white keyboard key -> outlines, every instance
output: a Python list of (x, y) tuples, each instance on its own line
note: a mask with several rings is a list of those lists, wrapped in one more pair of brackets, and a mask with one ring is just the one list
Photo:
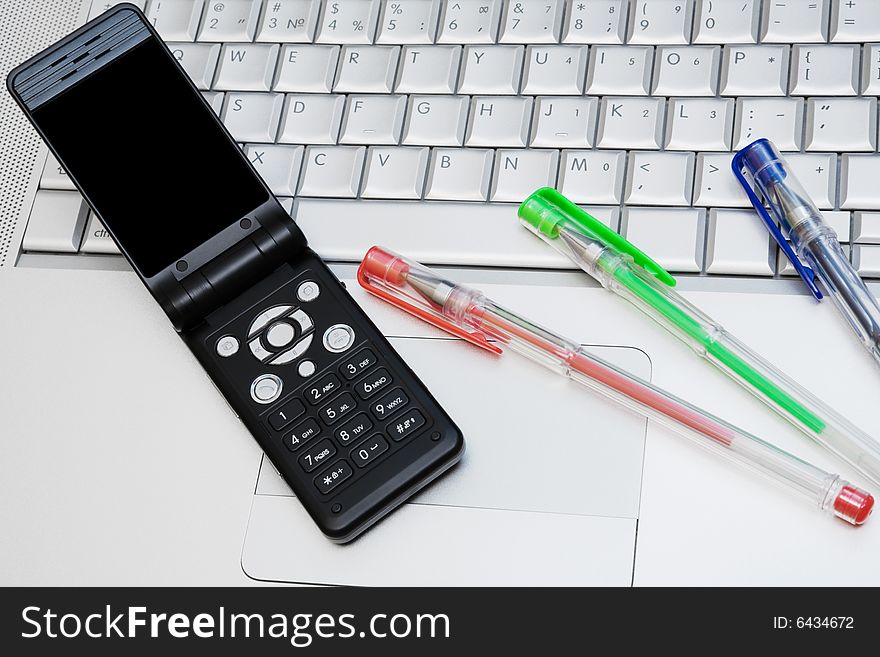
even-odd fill
[(239, 93), (227, 93), (221, 119), (236, 141), (241, 142), (256, 142), (269, 143), (274, 142), (281, 114), (284, 98), (283, 94)]
[(444, 44), (485, 44), (494, 43), (496, 34), (498, 30), (502, 4), (502, 0), (467, 0), (455, 2), (443, 2), (443, 15), (440, 20), (437, 43)]
[(880, 95), (880, 44), (865, 44), (862, 62), (862, 69), (861, 86), (863, 94), (876, 96)]
[(555, 186), (559, 153), (555, 150), (508, 150), (500, 149), (496, 152), (492, 191), (489, 200), (521, 203), (533, 191), (542, 187)]
[(875, 151), (877, 142), (876, 134), (877, 120), (877, 100), (873, 98), (813, 98), (808, 101), (807, 110), (805, 144), (806, 150), (823, 151)]
[(537, 94), (582, 95), (588, 59), (588, 48), (584, 46), (531, 46), (527, 49), (522, 94)]
[(841, 244), (850, 242), (850, 225), (851, 221), (850, 212), (844, 211), (822, 210), (821, 213), (826, 224), (835, 231)]
[(753, 210), (718, 210), (712, 209), (709, 213), (707, 231), (706, 272), (712, 274), (770, 276), (774, 274), (773, 260), (775, 256), (775, 249), (770, 250), (770, 235), (764, 224)]
[(266, 5), (256, 38), (257, 42), (294, 43), (306, 43), (311, 42), (314, 35), (321, 3), (320, 0), (266, 0)]
[(147, 19), (165, 41), (194, 41), (202, 11), (204, 0), (150, 0), (145, 12)]
[(690, 153), (652, 152), (635, 152), (630, 152), (630, 159), (623, 201), (631, 205), (649, 205), (690, 206), (694, 174), (694, 155)]
[(629, 44), (688, 44), (691, 32), (691, 21), (693, 14), (693, 0), (636, 0), (631, 3), (629, 22)]
[(459, 87), (459, 94), (517, 94), (519, 89), (524, 53), (523, 46), (495, 46), (481, 47), (466, 47), (463, 56)]
[(564, 5), (564, 0), (508, 0), (505, 6), (506, 10), (501, 22), (501, 28), (498, 40), (501, 43), (558, 43)]
[(42, 173), (39, 185), (40, 189), (69, 190), (75, 190), (76, 188), (66, 171), (60, 164), (53, 154), (49, 151)]
[(457, 146), (463, 145), (469, 105), (469, 98), (464, 96), (412, 96), (410, 98), (402, 144), (408, 145), (424, 145)]
[(592, 146), (595, 130), (598, 99), (591, 97), (537, 97), (535, 104), (532, 123), (533, 127), (530, 146), (535, 147), (568, 148), (587, 148)]
[(306, 150), (304, 160), (304, 170), (300, 183), (299, 196), (350, 198), (357, 197), (361, 179), (366, 149), (362, 146), (308, 146)]
[(315, 41), (319, 43), (359, 44), (372, 43), (378, 17), (378, 13), (380, 4), (379, 0), (326, 0)]
[(734, 149), (739, 150), (758, 138), (767, 138), (774, 142), (780, 151), (798, 151), (800, 147), (803, 124), (803, 100), (791, 98), (742, 98), (737, 101), (734, 128)]
[(223, 46), (220, 59), (220, 63), (214, 88), (220, 90), (253, 91), (267, 91), (271, 89), (278, 56), (279, 44), (228, 44)]
[(862, 212), (855, 212), (853, 215), (853, 241), (863, 243), (880, 244), (880, 213)]
[(363, 190), (361, 196), (365, 198), (416, 199), (421, 198), (427, 168), (429, 148), (376, 147), (372, 146), (368, 151)]
[(462, 54), (461, 46), (406, 46), (402, 52), (395, 90), (400, 93), (432, 93), (449, 94), (454, 93)]
[(852, 262), (860, 275), (869, 278), (875, 278), (880, 277), (880, 246), (853, 245)]
[[(130, 1), (132, 0), (93, 0), (87, 19), (87, 20), (91, 20), (119, 4)], [(133, 4), (135, 4), (138, 8), (143, 9), (145, 4), (145, 0), (134, 0)]]
[(379, 25), (379, 32), (375, 43), (383, 44), (428, 44), (433, 43), (440, 9), (441, 0), (386, 0), (383, 6), (383, 10)]
[(220, 44), (167, 43), (172, 54), (193, 82), (197, 88), (205, 90), (210, 89), (216, 69), (221, 49)]
[(348, 97), (347, 108), (338, 143), (345, 144), (398, 144), (400, 135), (406, 108), (406, 96), (365, 96), (352, 95)]
[(594, 46), (586, 83), (586, 93), (592, 95), (614, 94), (619, 95), (647, 95), (650, 91), (653, 56), (653, 47)]
[(849, 96), (859, 94), (860, 54), (859, 46), (837, 45), (796, 45), (792, 47), (791, 60), (791, 94), (804, 96), (813, 95), (834, 95)]
[(387, 93), (391, 92), (398, 63), (400, 46), (348, 46), (343, 48), (340, 60), (339, 71), (334, 88), (335, 92), (364, 92)]
[(699, 44), (752, 43), (756, 43), (759, 29), (760, 15), (757, 10), (760, 0), (698, 0), (696, 8), (693, 43)]
[(679, 98), (670, 100), (666, 125), (666, 150), (726, 150), (730, 149), (734, 114), (735, 101), (731, 99), (699, 98)]
[(470, 119), (465, 142), (466, 146), (498, 146), (521, 147), (526, 146), (531, 118), (533, 99), (528, 97), (498, 97), (476, 96), (471, 100)]
[(789, 51), (788, 46), (724, 46), (719, 94), (727, 96), (784, 96), (787, 90)]
[(865, 209), (876, 210), (880, 208), (880, 155), (870, 154), (843, 154), (841, 158), (840, 181), (840, 209)]
[(731, 164), (733, 153), (699, 153), (697, 157), (694, 187), (694, 194), (693, 205), (703, 207), (752, 207), (745, 192), (731, 171)]
[(335, 76), (340, 50), (340, 46), (318, 45), (288, 45), (283, 48), (280, 57), (280, 64), (274, 90), (279, 91), (326, 93), (331, 91)]
[(563, 152), (559, 170), (558, 190), (575, 203), (617, 204), (620, 202), (624, 176), (626, 154), (621, 151), (580, 151), (570, 150)]
[(721, 52), (719, 46), (693, 46), (689, 47), (658, 47), (654, 69), (653, 95), (715, 96)]
[(765, 43), (795, 43), (799, 42), (814, 43), (827, 41), (828, 32), (830, 0), (766, 0), (763, 6), (761, 41)]
[(198, 40), (202, 42), (248, 42), (253, 41), (261, 6), (260, 0), (224, 0), (220, 2), (206, 0)]
[(301, 167), (304, 148), (300, 146), (288, 146), (257, 144), (250, 144), (245, 146), (245, 153), (248, 159), (269, 187), (273, 194), (281, 196), (293, 196), (296, 192)]
[(627, 0), (569, 0), (562, 39), (562, 43), (587, 44), (622, 44), (625, 40), (627, 28)]
[(202, 94), (214, 113), (218, 116), (221, 114), (225, 96), (224, 92), (215, 92), (203, 91)]
[(492, 150), (435, 148), (432, 153), (425, 198), (436, 200), (460, 200), (485, 201), (488, 196), (494, 154)]
[(791, 170), (811, 199), (819, 209), (828, 210), (833, 209), (835, 205), (837, 184), (837, 178), (836, 155), (827, 153), (791, 153), (784, 156)]
[(832, 5), (830, 25), (830, 41), (835, 42), (848, 42), (861, 43), (876, 40), (880, 31), (880, 4), (871, 0), (835, 0)]
[(701, 268), (705, 228), (705, 210), (692, 209), (638, 208), (627, 208), (622, 219), (627, 240), (645, 251), (664, 268), (673, 272), (699, 272)]
[(599, 148), (615, 148), (658, 149), (662, 141), (662, 130), (665, 107), (663, 98), (605, 97), (602, 101), (598, 124), (596, 141)]
[(120, 251), (110, 234), (101, 223), (93, 212), (90, 212), (81, 247), (80, 252), (87, 254), (102, 254), (119, 255)]
[(291, 94), (286, 97), (278, 140), (281, 143), (316, 144), (335, 144), (337, 141), (345, 103), (345, 97), (340, 95), (312, 94), (295, 95)]
[(23, 250), (68, 253), (76, 253), (79, 247), (88, 211), (87, 206), (78, 192), (50, 190), (38, 190), (36, 194), (22, 244)]

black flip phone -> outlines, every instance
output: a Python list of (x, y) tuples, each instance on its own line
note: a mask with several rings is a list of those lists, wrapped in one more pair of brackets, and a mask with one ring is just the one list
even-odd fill
[(6, 81), (12, 93), (215, 384), (326, 536), (337, 542), (348, 542), (458, 461), (464, 447), (461, 432), (315, 253), (138, 9), (131, 5), (119, 5), (13, 70)]

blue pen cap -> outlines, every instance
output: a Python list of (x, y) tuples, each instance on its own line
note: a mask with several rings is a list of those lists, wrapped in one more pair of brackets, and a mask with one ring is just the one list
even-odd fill
[(732, 161), (732, 170), (767, 229), (815, 297), (821, 299), (822, 295), (815, 282), (815, 273), (797, 256), (802, 231), (792, 229), (806, 221), (822, 223), (821, 215), (797, 179), (788, 169), (785, 161), (772, 142), (766, 139), (759, 139), (737, 152)]

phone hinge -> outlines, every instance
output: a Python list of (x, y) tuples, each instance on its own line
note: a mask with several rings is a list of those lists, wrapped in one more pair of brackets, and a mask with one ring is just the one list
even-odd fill
[(260, 224), (244, 238), (204, 265), (178, 280), (174, 291), (166, 288), (162, 304), (178, 330), (187, 330), (199, 324), (211, 313), (240, 295), (277, 269), (281, 265), (298, 257), (306, 247), (306, 243), (296, 226), (285, 213), (283, 217), (267, 216), (260, 217)]

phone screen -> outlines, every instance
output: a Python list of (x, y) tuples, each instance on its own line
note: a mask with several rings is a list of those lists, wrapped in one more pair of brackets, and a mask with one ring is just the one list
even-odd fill
[(157, 39), (149, 38), (33, 111), (34, 120), (58, 153), (68, 172), (89, 193), (89, 199), (106, 225), (144, 277), (153, 276), (266, 201), (269, 196), (239, 152)]

